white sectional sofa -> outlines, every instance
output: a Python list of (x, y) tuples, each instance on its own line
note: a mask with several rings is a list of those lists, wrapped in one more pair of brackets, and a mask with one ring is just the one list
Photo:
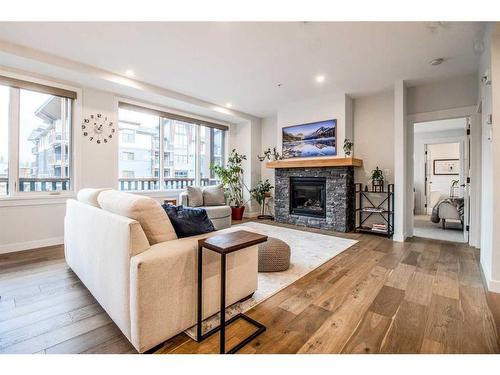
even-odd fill
[[(248, 228), (232, 228), (192, 237), (177, 239), (167, 215), (158, 203), (151, 198), (105, 189), (85, 189), (79, 192), (77, 200), (67, 200), (65, 223), (65, 256), (68, 264), (139, 352), (144, 352), (196, 324), (197, 271), (197, 240), (215, 234)], [(228, 255), (227, 262), (227, 293), (226, 300), (228, 306), (251, 295), (257, 288), (258, 251), (256, 245)], [(204, 318), (218, 312), (219, 301), (220, 265), (219, 255), (207, 250), (203, 258), (203, 304)]]

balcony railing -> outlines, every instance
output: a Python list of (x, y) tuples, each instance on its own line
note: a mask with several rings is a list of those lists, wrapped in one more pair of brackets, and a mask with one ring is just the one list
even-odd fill
[(70, 178), (47, 177), (49, 178), (19, 178), (19, 191), (22, 192), (52, 191), (65, 191), (69, 189), (70, 185)]
[[(151, 178), (119, 178), (119, 186), (120, 190), (130, 191), (139, 190), (137, 191), (146, 190), (158, 190), (158, 185), (159, 179), (153, 177)], [(184, 189), (188, 186), (193, 186), (196, 184), (196, 180), (193, 178), (164, 178), (164, 183), (161, 189)], [(207, 178), (202, 178), (200, 182), (202, 186), (206, 186), (218, 184), (218, 180)]]
[(0, 196), (9, 194), (8, 193), (8, 178), (6, 177), (0, 177)]

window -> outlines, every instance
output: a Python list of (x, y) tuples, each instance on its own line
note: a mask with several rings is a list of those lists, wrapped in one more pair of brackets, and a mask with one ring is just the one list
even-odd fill
[(119, 161), (119, 186), (120, 190), (151, 190), (158, 189), (158, 172), (160, 167), (159, 158), (159, 138), (160, 120), (159, 116), (149, 114), (138, 111), (120, 108), (119, 111), (119, 151), (122, 156)]
[[(218, 182), (210, 168), (211, 164), (224, 164), (224, 155), (225, 127), (190, 118), (135, 106), (120, 102), (119, 118), (120, 128), (120, 176), (119, 189), (124, 190), (140, 190), (179, 189), (194, 185), (203, 186), (216, 184)], [(134, 181), (125, 176), (125, 171), (134, 171)], [(127, 154), (133, 153), (134, 157)]]
[(72, 156), (71, 138), (72, 126), (72, 110), (73, 100), (77, 98), (75, 92), (31, 82), (0, 76), (0, 196), (23, 194), (28, 193), (57, 192), (71, 190)]
[(4, 86), (0, 86), (0, 196), (4, 196), (8, 194), (8, 162), (9, 158), (8, 141), (9, 107), (10, 99), (9, 87)]
[(134, 152), (123, 152), (122, 155), (122, 160), (128, 161), (132, 161), (135, 160), (135, 156)]
[(19, 157), (18, 174), (20, 191), (54, 191), (69, 190), (70, 180), (69, 170), (70, 162), (69, 148), (70, 142), (70, 130), (71, 106), (68, 99), (42, 93), (21, 89), (19, 99)]
[(125, 143), (135, 143), (135, 134), (134, 130), (124, 128), (122, 131), (122, 142)]

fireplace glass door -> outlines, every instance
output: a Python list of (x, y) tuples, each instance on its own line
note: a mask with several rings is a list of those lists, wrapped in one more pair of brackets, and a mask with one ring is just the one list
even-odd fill
[(319, 217), (326, 217), (326, 179), (313, 177), (309, 178), (302, 178), (292, 177), (290, 180), (290, 213), (297, 215)]

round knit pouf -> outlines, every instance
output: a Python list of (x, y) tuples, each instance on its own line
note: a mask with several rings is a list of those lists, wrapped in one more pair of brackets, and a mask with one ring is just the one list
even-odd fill
[(273, 272), (284, 271), (288, 269), (290, 264), (290, 248), (288, 244), (281, 240), (272, 237), (268, 237), (268, 240), (258, 246), (258, 272)]

